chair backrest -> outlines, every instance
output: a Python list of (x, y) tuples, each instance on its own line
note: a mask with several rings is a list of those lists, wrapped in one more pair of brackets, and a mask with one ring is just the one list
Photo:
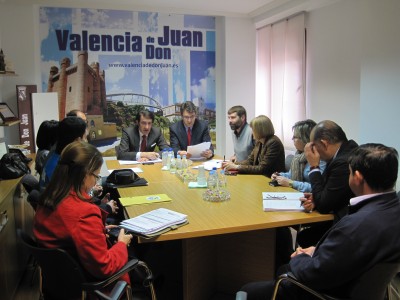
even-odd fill
[(384, 298), (388, 285), (393, 278), (399, 271), (400, 263), (381, 263), (377, 264), (369, 270), (360, 276), (354, 283), (350, 296), (351, 299), (360, 300), (372, 299), (376, 300)]
[(285, 168), (287, 173), (290, 169), (292, 160), (293, 160), (294, 155), (292, 154), (288, 154), (285, 158)]
[(84, 274), (79, 264), (64, 250), (56, 248), (52, 249), (39, 247), (31, 237), (21, 230), (17, 230), (17, 234), (23, 243), (30, 251), (33, 256), (38, 263), (42, 271), (42, 288), (45, 299), (77, 299), (81, 298), (82, 292), (82, 284), (86, 282)]

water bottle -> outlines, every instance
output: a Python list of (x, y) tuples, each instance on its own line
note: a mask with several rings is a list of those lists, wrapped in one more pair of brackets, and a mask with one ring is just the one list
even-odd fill
[(213, 167), (213, 172), (214, 170), (213, 176), (214, 174), (215, 189), (219, 189), (219, 178), (218, 171), (216, 167)]
[(205, 186), (207, 182), (206, 179), (205, 174), (205, 170), (203, 165), (200, 165), (198, 168), (197, 184), (200, 186)]
[(182, 159), (182, 169), (185, 173), (188, 167), (188, 162), (185, 154), (184, 156), (183, 154)]
[(182, 162), (181, 157), (178, 153), (177, 155), (176, 162), (176, 169), (177, 171), (182, 169)]
[(168, 153), (167, 156), (167, 169), (170, 170), (170, 165), (172, 157), (174, 157), (174, 154), (172, 149), (170, 147), (167, 152)]
[(174, 156), (172, 156), (170, 162), (170, 167), (169, 169), (171, 174), (175, 174), (176, 172), (176, 160)]
[(219, 181), (219, 187), (223, 189), (225, 189), (227, 185), (225, 173), (225, 171), (223, 168), (220, 172)]
[(209, 173), (209, 175), (207, 181), (207, 185), (208, 189), (213, 190), (216, 188), (215, 171), (216, 170), (211, 170)]
[(168, 150), (166, 147), (162, 152), (162, 166), (165, 167), (167, 166), (168, 156)]

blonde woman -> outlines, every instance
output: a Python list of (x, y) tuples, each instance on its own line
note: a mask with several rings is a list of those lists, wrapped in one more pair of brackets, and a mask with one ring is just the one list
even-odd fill
[(285, 157), (283, 144), (275, 134), (274, 127), (270, 119), (264, 115), (260, 115), (253, 119), (250, 124), (256, 144), (251, 153), (246, 160), (238, 162), (227, 162), (223, 163), (222, 167), (229, 171), (236, 171), (241, 174), (261, 174), (270, 177), (276, 171), (285, 171)]

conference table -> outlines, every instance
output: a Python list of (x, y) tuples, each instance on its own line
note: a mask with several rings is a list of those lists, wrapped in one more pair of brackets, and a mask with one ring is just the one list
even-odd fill
[[(156, 163), (152, 165), (120, 165), (117, 160), (108, 160), (106, 163), (108, 170), (139, 167), (144, 171), (137, 174), (149, 181), (147, 186), (123, 188), (117, 189), (121, 197), (144, 196), (148, 195), (167, 194), (172, 200), (168, 202), (164, 202), (129, 206), (124, 208), (125, 218), (131, 218), (161, 207), (173, 210), (188, 215), (188, 224), (151, 239), (138, 238), (138, 243), (150, 243), (174, 241), (181, 243), (181, 254), (183, 299), (192, 300), (216, 299), (214, 295), (220, 293), (233, 295), (243, 284), (251, 281), (272, 279), (274, 275), (275, 243), (275, 228), (333, 220), (333, 216), (329, 214), (322, 215), (317, 212), (307, 213), (303, 211), (281, 211), (267, 212), (263, 211), (262, 198), (262, 192), (295, 192), (290, 188), (269, 186), (270, 178), (260, 175), (247, 175), (227, 176), (227, 189), (231, 196), (229, 200), (222, 202), (209, 202), (202, 199), (205, 188), (191, 188), (177, 176), (167, 171), (161, 171), (162, 163)], [(198, 170), (189, 170), (195, 174)]]

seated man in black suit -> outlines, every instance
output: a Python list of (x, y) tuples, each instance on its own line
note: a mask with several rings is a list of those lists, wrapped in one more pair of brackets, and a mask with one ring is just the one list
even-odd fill
[[(351, 153), (348, 162), (350, 172), (348, 183), (356, 197), (350, 199), (349, 214), (345, 216), (331, 228), (318, 243), (316, 247), (298, 248), (292, 255), (290, 262), (285, 271), (291, 271), (300, 282), (315, 290), (326, 293), (342, 299), (348, 299), (351, 286), (361, 275), (377, 264), (384, 263), (400, 263), (400, 201), (394, 189), (396, 183), (398, 170), (398, 154), (396, 149), (379, 144), (366, 144), (358, 147)], [(241, 290), (248, 293), (247, 300), (266, 299), (271, 299), (274, 282), (256, 282), (245, 285)], [(281, 286), (278, 299), (313, 299), (311, 295), (291, 284)]]
[[(201, 120), (196, 119), (196, 107), (191, 101), (185, 101), (181, 106), (181, 112), (182, 120), (175, 123), (170, 126), (170, 144), (173, 149), (175, 154), (184, 155), (188, 158), (190, 158), (190, 154), (187, 153), (187, 147), (191, 145), (196, 145), (205, 142), (211, 142), (211, 138), (210, 135), (207, 121)], [(210, 148), (202, 153), (202, 156), (208, 159), (213, 157), (214, 153), (212, 143)]]
[[(309, 178), (312, 190), (312, 193), (305, 193), (305, 198), (302, 197), (303, 205), (306, 211), (316, 210), (323, 214), (334, 213), (336, 222), (346, 215), (350, 198), (354, 196), (348, 184), (349, 169), (347, 160), (352, 150), (357, 147), (357, 143), (352, 140), (348, 140), (345, 133), (341, 127), (333, 121), (327, 120), (318, 123), (311, 132), (310, 137), (310, 143), (306, 144), (304, 151), (307, 161), (310, 166)], [(319, 224), (314, 224), (304, 230), (300, 231), (297, 241), (303, 247), (313, 246), (331, 226), (327, 221)], [(324, 172), (319, 169), (320, 159), (327, 163)]]
[(160, 151), (170, 146), (166, 142), (160, 128), (152, 126), (155, 118), (154, 113), (147, 110), (145, 110), (138, 113), (136, 120), (137, 120), (137, 125), (122, 129), (122, 135), (118, 151), (117, 152), (117, 159), (122, 160), (130, 160), (142, 162), (159, 158), (159, 154), (153, 151), (157, 145)]

